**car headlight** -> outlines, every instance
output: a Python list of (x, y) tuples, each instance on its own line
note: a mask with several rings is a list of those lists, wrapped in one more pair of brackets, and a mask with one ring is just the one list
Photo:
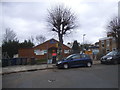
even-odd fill
[(113, 59), (112, 58), (112, 57), (108, 57), (107, 60)]
[(63, 61), (58, 61), (57, 64), (61, 64), (62, 62)]

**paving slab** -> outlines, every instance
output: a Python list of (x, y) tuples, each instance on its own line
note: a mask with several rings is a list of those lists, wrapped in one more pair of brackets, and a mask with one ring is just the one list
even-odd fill
[(21, 65), (17, 66), (12, 66), (4, 67), (2, 68), (2, 72), (0, 72), (0, 74), (6, 74), (20, 72), (30, 71), (39, 70), (50, 69), (54, 68), (54, 64), (47, 64), (49, 65), (45, 64), (41, 64), (43, 65), (23, 65), (25, 66)]
[[(56, 68), (56, 65), (54, 64), (43, 64), (39, 65), (24, 65), (12, 66), (2, 67), (4, 68), (0, 69), (0, 74), (4, 74), (2, 75), (7, 74), (20, 72), (31, 71), (40, 70), (51, 69)], [(100, 61), (98, 60), (93, 60), (93, 65), (98, 64), (100, 64)]]
[(93, 64), (100, 64), (100, 60), (93, 60)]

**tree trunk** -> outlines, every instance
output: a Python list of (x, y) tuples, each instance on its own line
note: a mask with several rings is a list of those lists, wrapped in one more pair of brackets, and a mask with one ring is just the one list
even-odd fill
[(60, 61), (63, 57), (62, 53), (63, 51), (62, 45), (63, 43), (63, 38), (62, 34), (57, 35), (59, 36), (59, 44), (58, 48), (59, 52), (59, 56), (58, 57)]

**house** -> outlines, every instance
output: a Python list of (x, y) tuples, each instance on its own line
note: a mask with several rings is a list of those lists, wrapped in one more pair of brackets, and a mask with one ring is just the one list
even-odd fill
[(99, 39), (99, 49), (100, 53), (104, 55), (113, 50), (116, 50), (116, 46), (117, 48), (116, 44), (116, 40), (114, 36), (113, 37), (113, 33), (109, 32), (107, 33), (107, 37), (106, 37)]
[[(57, 56), (59, 52), (58, 51), (58, 44), (59, 42), (58, 41), (54, 39), (51, 39), (47, 41), (32, 48), (23, 48), (19, 49), (18, 54), (18, 56), (24, 58), (22, 57), (27, 58), (32, 58), (41, 59), (52, 58), (52, 54), (55, 53), (57, 53)], [(69, 55), (70, 55), (70, 48), (67, 46), (63, 44), (62, 47), (62, 53), (63, 57), (65, 57)]]

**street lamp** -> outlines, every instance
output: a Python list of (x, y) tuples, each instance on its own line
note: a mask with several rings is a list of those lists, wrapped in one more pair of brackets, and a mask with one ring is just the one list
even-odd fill
[(84, 50), (84, 38), (86, 34), (83, 34), (83, 52)]

